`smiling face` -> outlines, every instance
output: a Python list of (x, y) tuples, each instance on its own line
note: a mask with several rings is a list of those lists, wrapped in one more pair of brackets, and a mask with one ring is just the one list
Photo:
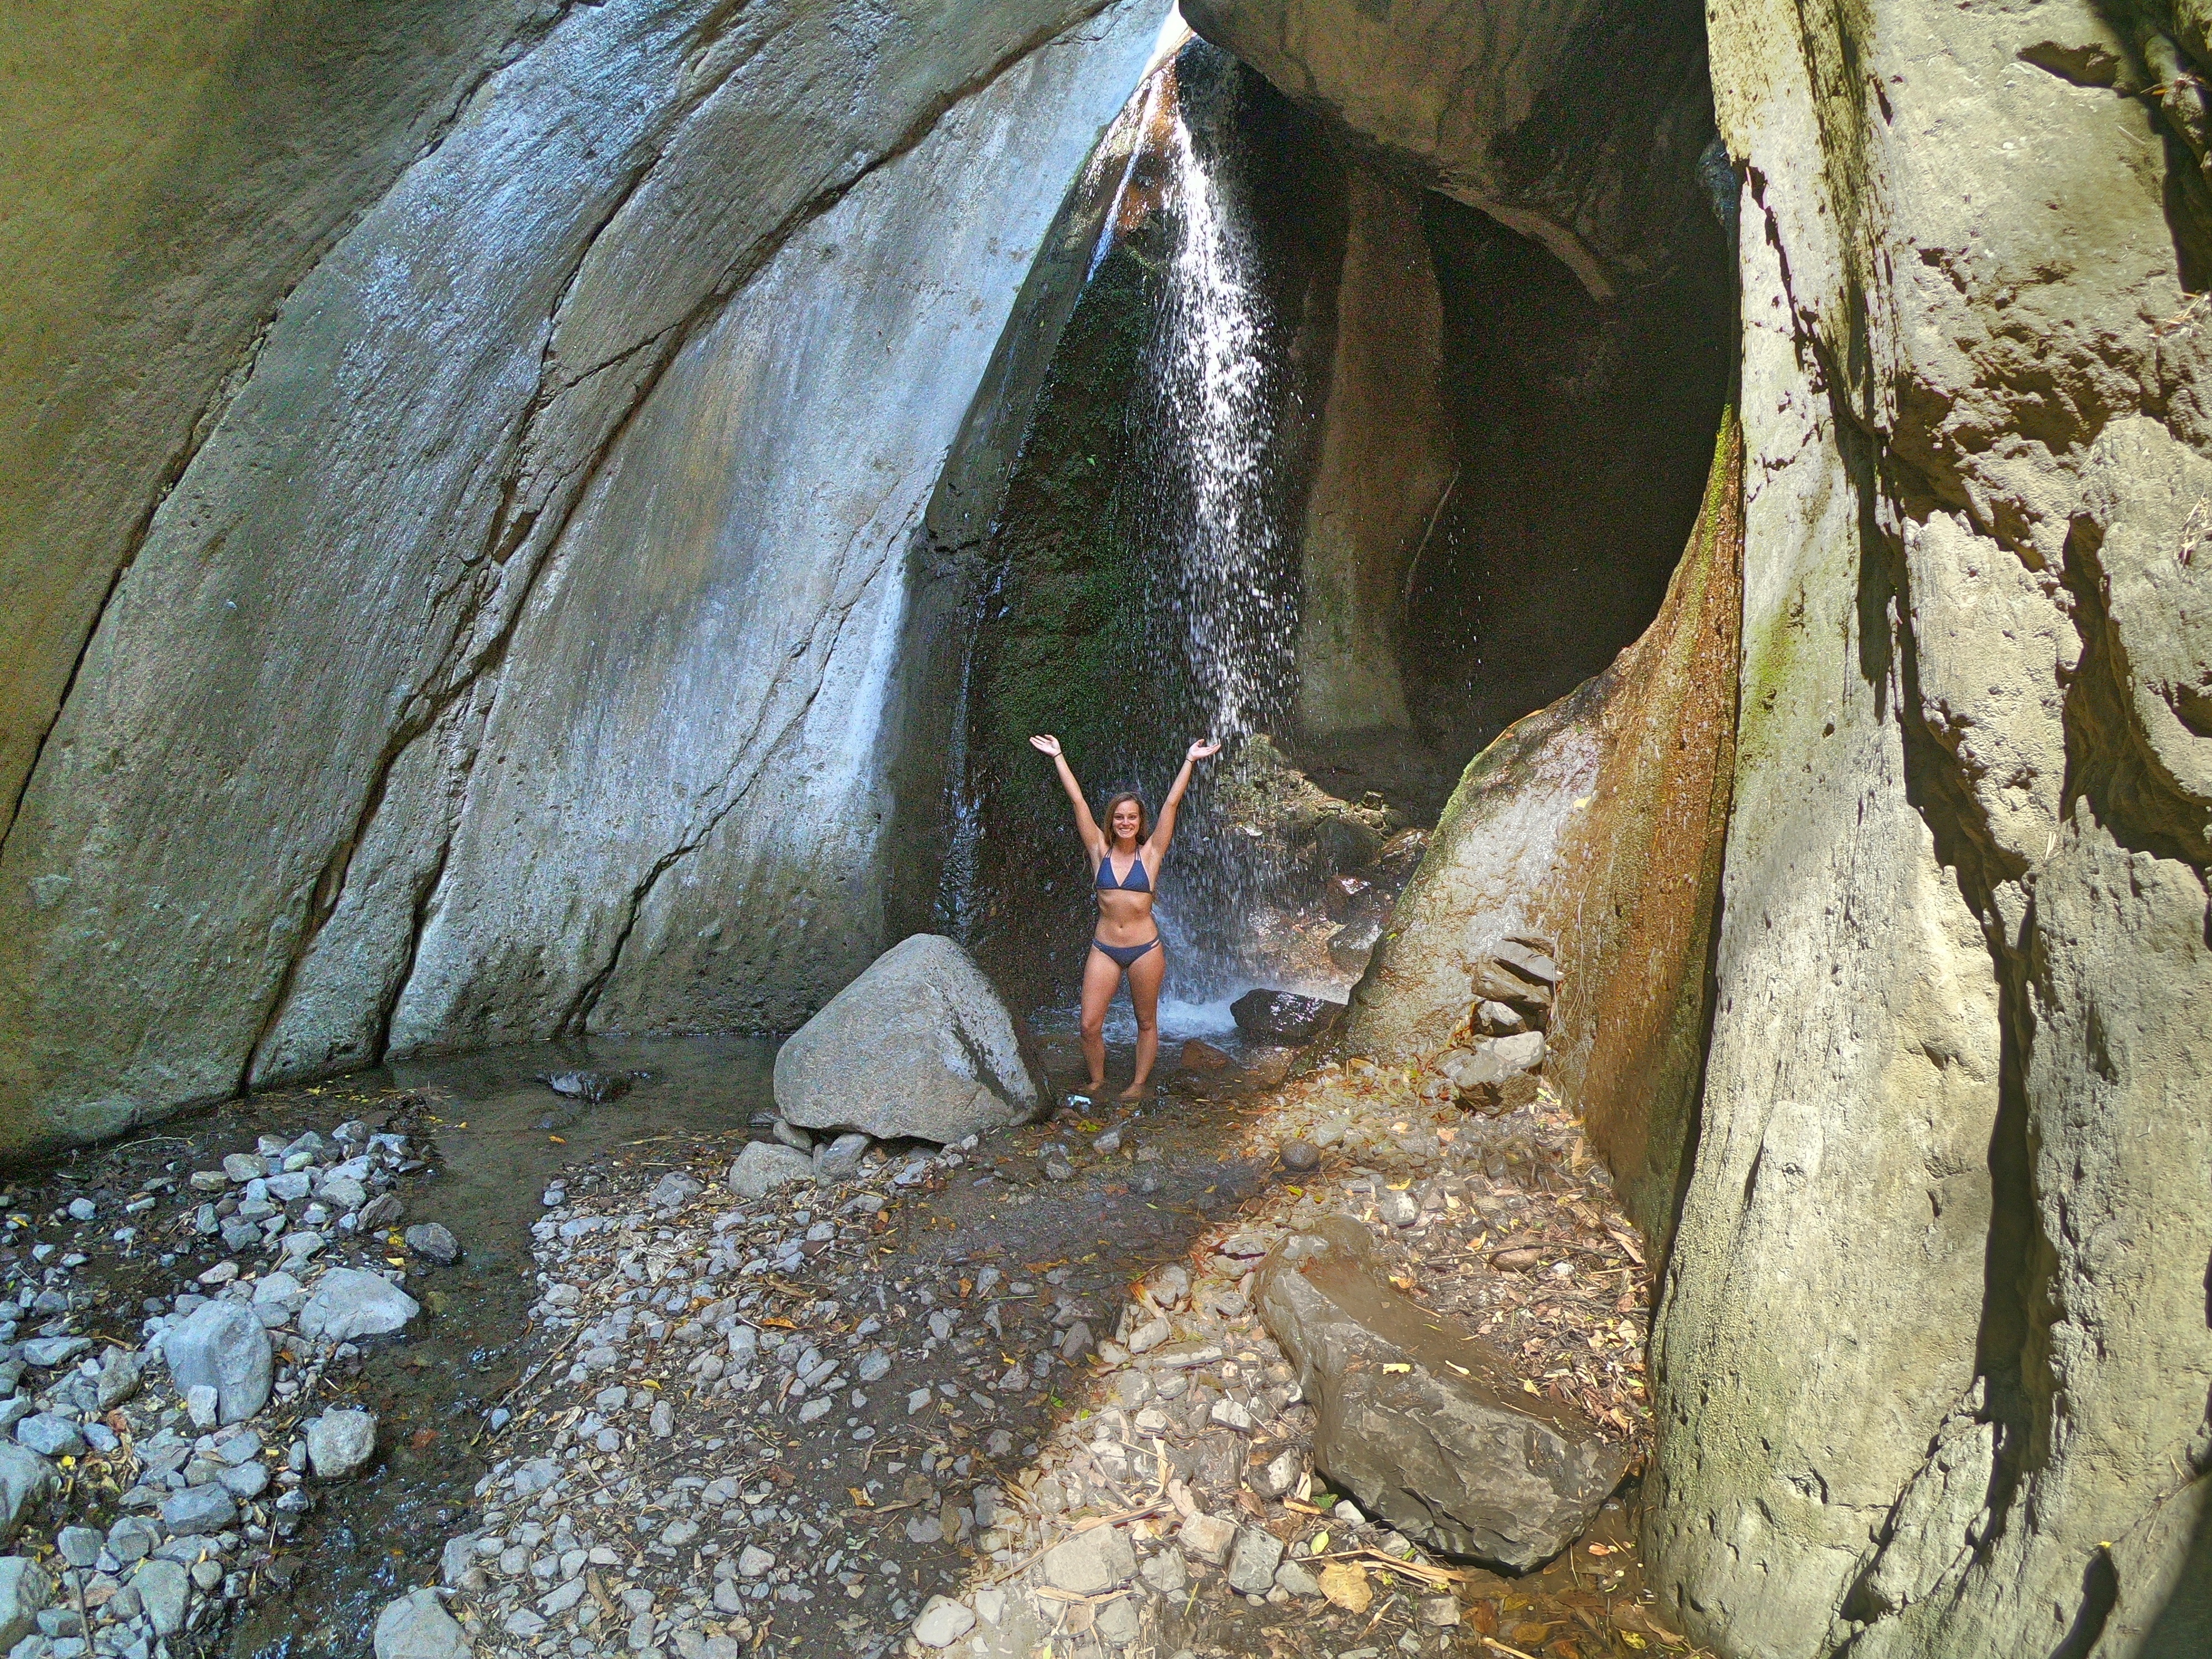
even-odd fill
[(1124, 850), (1135, 845), (1142, 823), (1141, 810), (1136, 802), (1127, 799), (1115, 803), (1109, 817), (1110, 832), (1115, 847)]

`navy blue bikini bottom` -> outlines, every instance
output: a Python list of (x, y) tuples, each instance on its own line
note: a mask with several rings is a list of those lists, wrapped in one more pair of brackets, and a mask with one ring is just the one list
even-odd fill
[(1157, 932), (1153, 939), (1134, 946), (1118, 946), (1108, 944), (1094, 937), (1093, 946), (1107, 956), (1121, 968), (1126, 969), (1147, 952), (1160, 946), (1162, 942)]

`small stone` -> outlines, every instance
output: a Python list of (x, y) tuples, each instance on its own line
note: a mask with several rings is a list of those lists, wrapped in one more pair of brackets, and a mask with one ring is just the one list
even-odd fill
[(502, 1622), (502, 1627), (507, 1634), (520, 1639), (528, 1640), (542, 1633), (547, 1626), (546, 1620), (532, 1609), (521, 1607), (508, 1614)]
[(229, 1182), (241, 1185), (250, 1181), (267, 1176), (270, 1170), (268, 1161), (257, 1154), (233, 1153), (225, 1157), (222, 1162), (223, 1173)]
[(26, 1504), (44, 1493), (58, 1477), (54, 1467), (44, 1458), (13, 1441), (0, 1441), (0, 1535), (14, 1528)]
[(1279, 1158), (1285, 1171), (1295, 1174), (1309, 1174), (1317, 1170), (1321, 1163), (1320, 1149), (1304, 1139), (1294, 1139), (1283, 1144), (1279, 1150)]
[(1225, 1560), (1237, 1537), (1238, 1529), (1234, 1522), (1201, 1511), (1188, 1517), (1177, 1532), (1178, 1540), (1188, 1553), (1210, 1564), (1218, 1565)]
[(1146, 1289), (1154, 1303), (1163, 1309), (1180, 1308), (1189, 1298), (1192, 1280), (1188, 1269), (1181, 1263), (1170, 1263), (1156, 1270), (1146, 1282)]
[(15, 1426), (15, 1437), (20, 1443), (45, 1457), (72, 1456), (85, 1449), (84, 1437), (76, 1423), (51, 1413), (40, 1413), (21, 1419)]
[(1312, 1597), (1321, 1595), (1320, 1585), (1316, 1578), (1304, 1568), (1291, 1561), (1285, 1560), (1277, 1568), (1274, 1576), (1274, 1583), (1290, 1595), (1297, 1597)]
[(228, 1527), (237, 1516), (236, 1505), (229, 1494), (220, 1486), (212, 1483), (188, 1487), (169, 1498), (161, 1506), (162, 1520), (173, 1534), (187, 1536), (218, 1532)]
[(1377, 1200), (1378, 1212), (1382, 1220), (1394, 1227), (1401, 1228), (1411, 1227), (1419, 1219), (1419, 1205), (1407, 1192), (1386, 1190)]
[(260, 1410), (269, 1399), (273, 1383), (273, 1351), (265, 1328), (250, 1307), (238, 1301), (221, 1300), (208, 1302), (161, 1334), (160, 1345), (177, 1387), (191, 1399), (190, 1390), (205, 1385), (216, 1389), (219, 1422), (240, 1422)]
[(771, 1141), (748, 1141), (732, 1165), (726, 1180), (732, 1192), (741, 1198), (757, 1200), (770, 1191), (795, 1182), (812, 1182), (815, 1177), (813, 1160), (810, 1155)]
[(461, 1251), (459, 1241), (448, 1229), (438, 1223), (418, 1223), (407, 1228), (402, 1237), (408, 1251), (448, 1267), (459, 1260)]
[(1250, 1433), (1255, 1426), (1255, 1419), (1249, 1409), (1237, 1401), (1225, 1397), (1214, 1401), (1209, 1414), (1209, 1420), (1240, 1433)]
[(1045, 1553), (1039, 1565), (1047, 1583), (1072, 1595), (1090, 1595), (1125, 1584), (1136, 1572), (1136, 1561), (1127, 1534), (1118, 1527), (1103, 1526), (1074, 1535)]
[(844, 1179), (858, 1172), (866, 1152), (874, 1141), (868, 1135), (857, 1132), (848, 1132), (827, 1143), (817, 1145), (813, 1151), (815, 1176), (817, 1181), (828, 1182)]
[(663, 1400), (655, 1402), (649, 1415), (648, 1424), (651, 1433), (657, 1438), (670, 1438), (674, 1432), (674, 1413), (672, 1406), (669, 1401)]
[(375, 1659), (469, 1659), (471, 1647), (459, 1626), (445, 1610), (434, 1589), (420, 1589), (386, 1606), (377, 1620), (372, 1639)]
[(192, 1386), (185, 1391), (188, 1416), (195, 1427), (204, 1431), (214, 1429), (221, 1420), (219, 1392), (213, 1385), (201, 1384)]
[(775, 1566), (776, 1558), (770, 1552), (757, 1545), (748, 1544), (740, 1552), (738, 1560), (738, 1571), (740, 1576), (748, 1579), (758, 1579), (769, 1572)]
[(183, 1626), (190, 1595), (190, 1583), (183, 1564), (160, 1558), (143, 1561), (129, 1582), (141, 1599), (143, 1610), (158, 1636), (173, 1636)]
[(57, 1537), (57, 1551), (71, 1566), (88, 1569), (94, 1566), (105, 1546), (105, 1535), (96, 1528), (80, 1526), (70, 1526), (61, 1528)]
[(1180, 1595), (1187, 1586), (1188, 1575), (1184, 1556), (1181, 1549), (1171, 1545), (1146, 1560), (1139, 1571), (1146, 1582), (1163, 1595), (1171, 1596)]
[(1141, 1632), (1141, 1621), (1133, 1599), (1126, 1596), (1115, 1599), (1099, 1607), (1095, 1614), (1095, 1631), (1111, 1648), (1124, 1648), (1133, 1643)]
[(339, 1267), (325, 1274), (301, 1311), (298, 1326), (302, 1334), (341, 1343), (399, 1331), (421, 1311), (419, 1303), (379, 1274)]
[(960, 1601), (940, 1595), (933, 1596), (912, 1626), (915, 1638), (928, 1648), (943, 1650), (966, 1635), (976, 1626), (975, 1612)]
[(1418, 1622), (1425, 1628), (1445, 1629), (1456, 1626), (1461, 1622), (1461, 1611), (1456, 1598), (1448, 1595), (1422, 1599), (1417, 1605)]
[(362, 1231), (371, 1232), (396, 1225), (405, 1215), (404, 1202), (395, 1194), (385, 1194), (371, 1199), (357, 1213), (357, 1224)]
[(22, 1358), (35, 1366), (51, 1369), (68, 1364), (89, 1350), (93, 1345), (89, 1340), (79, 1335), (35, 1339), (22, 1344), (20, 1351)]
[(872, 1349), (863, 1356), (857, 1369), (858, 1380), (865, 1384), (875, 1382), (884, 1377), (891, 1368), (892, 1362), (890, 1354), (883, 1349)]
[(1119, 1152), (1123, 1146), (1123, 1131), (1121, 1126), (1115, 1126), (1096, 1136), (1091, 1142), (1093, 1152), (1102, 1156), (1110, 1156)]
[(1303, 1458), (1296, 1448), (1286, 1448), (1256, 1471), (1248, 1475), (1249, 1483), (1263, 1497), (1277, 1499), (1290, 1492), (1304, 1472)]
[(1074, 1171), (1072, 1164), (1063, 1159), (1053, 1158), (1045, 1163), (1043, 1172), (1047, 1180), (1057, 1182), (1066, 1182), (1073, 1178)]
[(72, 1219), (80, 1222), (88, 1222), (95, 1218), (97, 1212), (97, 1205), (90, 1198), (80, 1197), (72, 1200), (68, 1206), (68, 1213)]
[(1245, 1527), (1239, 1531), (1229, 1564), (1228, 1577), (1231, 1588), (1247, 1595), (1264, 1595), (1273, 1584), (1276, 1570), (1281, 1562), (1285, 1547), (1282, 1540), (1256, 1527)]
[(340, 1480), (357, 1472), (374, 1457), (378, 1419), (368, 1411), (352, 1408), (332, 1408), (306, 1424), (304, 1433), (310, 1469), (319, 1480)]
[(657, 1208), (670, 1209), (679, 1207), (704, 1191), (704, 1185), (695, 1178), (683, 1172), (672, 1171), (661, 1176), (648, 1194), (648, 1201)]
[(46, 1571), (37, 1563), (23, 1556), (0, 1557), (0, 1644), (11, 1648), (33, 1629), (37, 1614), (50, 1604), (52, 1585)]

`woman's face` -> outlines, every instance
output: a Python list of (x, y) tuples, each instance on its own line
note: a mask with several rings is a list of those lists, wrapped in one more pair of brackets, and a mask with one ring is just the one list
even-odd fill
[(1110, 820), (1112, 833), (1117, 843), (1135, 839), (1140, 828), (1141, 817), (1139, 809), (1134, 802), (1122, 801), (1115, 805)]

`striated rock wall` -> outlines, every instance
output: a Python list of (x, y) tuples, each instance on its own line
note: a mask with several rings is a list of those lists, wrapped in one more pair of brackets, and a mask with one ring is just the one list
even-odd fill
[(1661, 1426), (1646, 1546), (1656, 1581), (1692, 1635), (1729, 1655), (2183, 1654), (2212, 1641), (2177, 1589), (2203, 1561), (2212, 1385), (2212, 1039), (2203, 690), (2212, 679), (2197, 544), (2212, 506), (2199, 266), (2203, 181), (2176, 104), (2196, 83), (2153, 68), (2175, 48), (2149, 6), (2124, 35), (2091, 5), (1955, 6), (1899, 0), (1826, 13), (1750, 0), (1715, 8), (1711, 37), (1721, 126), (1741, 173), (1746, 556), (1741, 725), (1717, 961), (1717, 1000), (1698, 1145), (1654, 1345)]
[(93, 633), (0, 855), (0, 1141), (13, 1147), (106, 1133), (174, 1105), (399, 1048), (623, 1022), (675, 1025), (795, 1013), (861, 968), (880, 945), (880, 709), (904, 611), (907, 544), (1068, 179), (1141, 70), (1159, 18), (1130, 4), (1054, 40), (1093, 7), (1054, 0), (851, 21), (836, 9), (619, 0), (550, 17), (542, 36), (474, 86), (459, 118), (291, 289), (190, 451)]

